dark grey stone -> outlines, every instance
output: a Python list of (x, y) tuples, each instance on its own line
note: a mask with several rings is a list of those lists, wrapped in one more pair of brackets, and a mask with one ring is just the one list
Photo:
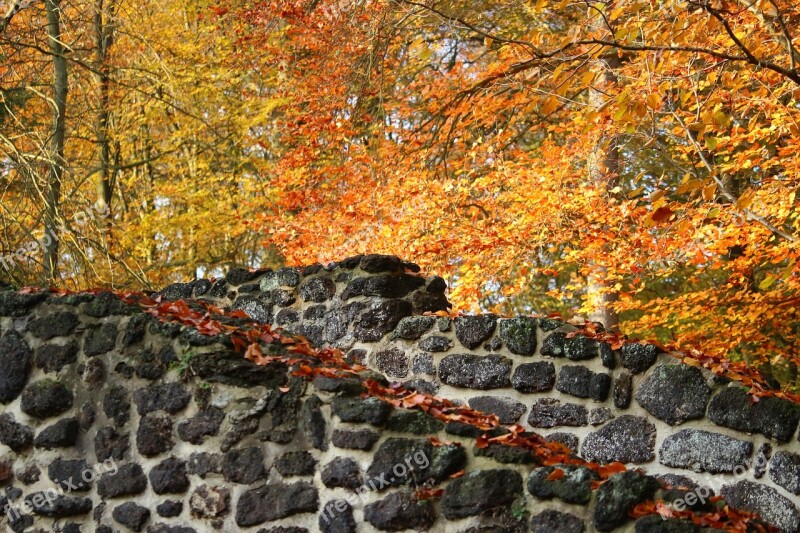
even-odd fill
[[(466, 452), (461, 446), (449, 445), (435, 447), (426, 439), (389, 438), (382, 443), (374, 455), (372, 464), (368, 467), (366, 479), (368, 484), (378, 490), (411, 482), (419, 486), (427, 482), (437, 483), (445, 480), (451, 475), (462, 469), (466, 463)], [(405, 472), (395, 472), (394, 467), (399, 464), (404, 465)]]
[(130, 445), (129, 434), (119, 434), (113, 427), (106, 427), (98, 430), (94, 441), (95, 453), (97, 460), (101, 462), (112, 458), (117, 461), (122, 460), (125, 454), (129, 449)]
[(421, 336), (432, 328), (435, 322), (435, 317), (427, 316), (414, 316), (401, 319), (394, 331), (395, 335), (401, 339), (410, 340), (415, 340), (420, 338)]
[(652, 366), (655, 362), (659, 353), (658, 348), (654, 345), (634, 343), (625, 344), (621, 349), (620, 354), (621, 364), (633, 374), (638, 374), (643, 372)]
[(788, 442), (793, 436), (800, 420), (800, 406), (787, 400), (773, 397), (766, 397), (755, 403), (751, 402), (748, 394), (744, 389), (737, 387), (732, 387), (723, 390), (712, 398), (708, 411), (708, 418), (716, 424), (733, 429), (750, 433), (761, 433), (769, 438), (784, 442)]
[(197, 445), (202, 444), (206, 437), (217, 435), (226, 414), (221, 409), (210, 406), (187, 420), (180, 422), (177, 427), (178, 434), (181, 440)]
[(611, 385), (611, 376), (604, 373), (596, 373), (583, 366), (578, 366), (564, 365), (559, 371), (555, 387), (558, 391), (582, 398), (591, 398), (597, 401), (603, 401), (607, 399)]
[[(540, 499), (547, 500), (557, 498), (567, 503), (585, 505), (591, 500), (592, 492), (592, 482), (600, 479), (596, 473), (587, 467), (564, 465), (563, 466), (538, 468), (532, 471), (527, 482), (528, 491), (534, 496)], [(548, 479), (557, 469), (565, 474), (558, 479)]]
[(82, 311), (87, 315), (96, 318), (104, 318), (109, 316), (124, 315), (130, 315), (138, 311), (138, 308), (124, 302), (114, 293), (108, 291), (104, 291), (94, 295), (94, 297), (81, 306)]
[(43, 340), (48, 340), (56, 337), (60, 337), (70, 335), (75, 329), (79, 322), (78, 316), (74, 313), (69, 311), (59, 311), (41, 317), (32, 319), (29, 323), (27, 328), (30, 333)]
[(87, 358), (104, 354), (115, 348), (118, 332), (116, 324), (112, 323), (103, 323), (101, 325), (89, 328), (85, 333), (83, 350)]
[(536, 349), (537, 343), (536, 331), (538, 322), (535, 318), (525, 317), (518, 317), (516, 318), (499, 320), (499, 337), (511, 353), (519, 355), (533, 355)]
[(608, 463), (616, 461), (627, 463), (641, 463), (648, 462), (654, 458), (654, 452), (656, 432), (655, 426), (645, 418), (628, 415), (623, 415), (607, 423), (600, 429), (591, 433), (584, 439), (580, 454), (587, 460), (600, 463)]
[[(30, 349), (22, 336), (14, 330), (10, 330), (0, 338), (0, 403), (7, 404), (16, 399), (23, 390), (28, 380), (31, 370), (32, 355)], [(9, 292), (2, 292), (0, 296), (7, 296)], [(0, 300), (0, 310), (4, 306)]]
[(310, 302), (321, 303), (326, 301), (334, 296), (336, 289), (336, 285), (333, 280), (326, 278), (313, 278), (303, 283), (299, 288), (300, 294), (305, 302)]
[(380, 433), (365, 428), (364, 429), (346, 430), (338, 429), (334, 430), (331, 441), (335, 447), (369, 451), (380, 438)]
[(45, 492), (36, 492), (26, 496), (25, 499), (31, 506), (34, 514), (52, 518), (63, 518), (77, 516), (87, 514), (92, 510), (93, 506), (92, 501), (88, 498), (75, 497), (66, 495), (57, 495), (53, 499), (53, 495)]
[(21, 400), (20, 409), (25, 413), (32, 417), (42, 419), (54, 417), (64, 413), (72, 408), (73, 404), (73, 394), (61, 382), (49, 379), (43, 379), (29, 384), (22, 393)]
[(726, 485), (722, 487), (720, 494), (732, 508), (759, 514), (762, 519), (786, 533), (800, 531), (800, 512), (792, 501), (782, 495), (775, 489), (761, 484), (746, 480), (742, 480), (732, 485)]
[(612, 369), (616, 368), (616, 358), (615, 353), (612, 349), (611, 346), (606, 343), (600, 342), (598, 345), (602, 364), (607, 368)]
[(634, 525), (634, 533), (695, 533), (701, 531), (699, 527), (695, 525), (690, 521), (677, 519), (668, 519), (659, 515), (650, 515), (637, 519)]
[(469, 349), (474, 349), (481, 345), (489, 339), (494, 332), (497, 322), (497, 316), (492, 314), (485, 315), (457, 317), (454, 321), (456, 336), (460, 343), (465, 347)]
[(80, 430), (80, 424), (76, 418), (70, 417), (59, 421), (41, 430), (34, 440), (34, 444), (35, 448), (48, 449), (71, 447), (76, 444)]
[(573, 337), (568, 337), (567, 334), (560, 332), (555, 332), (546, 337), (543, 342), (540, 351), (542, 355), (554, 357), (565, 357), (574, 361), (578, 361), (592, 359), (598, 355), (598, 342), (594, 340), (581, 335), (577, 335)]
[(444, 357), (439, 365), (439, 374), (441, 381), (449, 385), (483, 390), (506, 387), (510, 386), (510, 376), (512, 364), (511, 360), (505, 357), (497, 355), (482, 356), (471, 354), (452, 354)]
[(363, 342), (375, 342), (383, 338), (386, 334), (395, 329), (400, 320), (405, 317), (412, 315), (413, 309), (411, 304), (403, 300), (393, 299), (384, 301), (372, 303), (365, 312), (355, 320), (353, 328), (353, 334), (356, 339)]
[(341, 299), (344, 301), (357, 296), (377, 297), (388, 298), (403, 298), (413, 291), (424, 285), (424, 279), (419, 277), (404, 274), (400, 275), (386, 274), (382, 275), (356, 278), (349, 282), (347, 286), (341, 294)]
[(450, 482), (445, 488), (441, 502), (441, 506), (444, 516), (451, 521), (472, 516), (477, 516), (495, 509), (508, 507), (523, 493), (523, 479), (517, 471), (506, 469), (495, 469), (493, 470), (479, 470), (471, 472)]
[(353, 514), (352, 506), (346, 500), (331, 500), (325, 504), (319, 518), (318, 522), (319, 528), (322, 533), (356, 533), (357, 527)]
[(530, 450), (524, 448), (509, 446), (502, 443), (489, 443), (487, 447), (480, 448), (476, 446), (472, 448), (475, 457), (487, 457), (503, 464), (533, 464), (537, 462), (536, 458)]
[(659, 462), (664, 465), (692, 470), (696, 472), (726, 473), (733, 472), (737, 466), (746, 466), (753, 451), (753, 443), (706, 431), (690, 429), (684, 429), (665, 438), (659, 451)]
[(165, 494), (180, 494), (185, 493), (188, 489), (190, 484), (187, 472), (187, 466), (185, 461), (174, 457), (171, 457), (160, 462), (150, 470), (149, 477), (150, 483), (155, 493), (160, 495)]
[(276, 315), (274, 321), (275, 325), (282, 326), (297, 323), (300, 319), (300, 315), (295, 311), (291, 309), (281, 309)]
[(364, 516), (367, 521), (376, 528), (383, 531), (402, 531), (408, 529), (423, 531), (430, 529), (436, 521), (436, 515), (433, 504), (429, 502), (416, 500), (411, 493), (399, 492), (392, 494), (381, 500), (365, 506), (364, 511)]
[(783, 451), (778, 451), (772, 458), (769, 463), (769, 477), (775, 483), (795, 495), (800, 494), (800, 455), (794, 453)]
[(391, 414), (388, 419), (385, 426), (387, 430), (404, 433), (411, 433), (421, 435), (428, 435), (437, 433), (444, 428), (444, 423), (427, 414), (420, 411), (394, 410)]
[(114, 498), (124, 496), (135, 496), (144, 492), (147, 487), (147, 479), (140, 465), (133, 463), (119, 466), (117, 471), (112, 470), (102, 475), (97, 482), (97, 489), (100, 496), (105, 499)]
[(146, 457), (152, 457), (164, 453), (174, 447), (175, 443), (172, 436), (173, 423), (171, 417), (163, 413), (153, 412), (146, 415), (140, 419), (140, 423), (137, 429), (136, 440), (138, 452)]
[(0, 416), (0, 442), (10, 448), (14, 452), (19, 453), (30, 447), (33, 443), (34, 437), (34, 433), (33, 429), (20, 423), (16, 422), (12, 414), (3, 412)]
[(533, 405), (528, 417), (528, 422), (530, 426), (541, 428), (549, 428), (559, 426), (583, 426), (587, 424), (588, 420), (588, 413), (586, 408), (576, 404), (566, 403), (562, 405), (560, 400), (552, 398), (544, 398), (539, 400)]
[(408, 380), (402, 383), (403, 387), (407, 390), (411, 390), (425, 394), (432, 395), (432, 396), (438, 394), (439, 390), (439, 385), (436, 383), (417, 378), (416, 379)]
[(436, 372), (432, 355), (429, 353), (422, 353), (415, 356), (412, 362), (412, 372), (415, 374), (421, 374), (434, 375)]
[(105, 394), (102, 404), (103, 410), (107, 417), (113, 420), (115, 425), (119, 427), (124, 425), (130, 420), (130, 411), (131, 405), (128, 392), (126, 388), (120, 385), (112, 385)]
[(520, 392), (526, 393), (541, 392), (545, 392), (552, 389), (556, 380), (555, 368), (552, 362), (535, 362), (533, 363), (525, 363), (516, 365), (511, 381), (513, 388)]
[(305, 451), (290, 451), (279, 456), (276, 460), (274, 465), (277, 471), (284, 477), (295, 476), (308, 476), (314, 474), (317, 462), (309, 452)]
[(337, 416), (344, 422), (367, 423), (378, 426), (384, 424), (392, 409), (391, 405), (383, 401), (373, 397), (365, 398), (335, 397), (331, 404), (331, 410), (333, 414)]
[(594, 426), (601, 425), (609, 420), (613, 419), (615, 416), (610, 408), (603, 407), (592, 409), (589, 413), (589, 424)]
[(84, 492), (90, 490), (95, 474), (86, 460), (66, 460), (61, 458), (57, 458), (48, 466), (48, 476), (51, 481), (66, 491), (77, 492)]
[(256, 447), (252, 447), (241, 450), (232, 450), (226, 453), (223, 459), (222, 466), (222, 472), (226, 481), (234, 483), (247, 484), (252, 484), (268, 475), (264, 463), (264, 457), (261, 448)]
[(268, 323), (272, 322), (273, 312), (273, 305), (270, 296), (267, 294), (256, 295), (249, 295), (239, 296), (231, 306), (231, 310), (240, 310), (244, 312), (253, 320), (260, 323)]
[(531, 533), (583, 533), (585, 528), (582, 520), (574, 515), (553, 510), (546, 510), (532, 517), (530, 524), (530, 529)]
[[(54, 344), (44, 344), (37, 348), (33, 359), (35, 366), (48, 373), (53, 372), (57, 372), (66, 366), (76, 362), (79, 348), (76, 342), (71, 340), (64, 345)], [(0, 348), (0, 353), (2, 353), (2, 348)]]
[(680, 364), (678, 365), (661, 365), (655, 368), (640, 386), (636, 394), (636, 399), (639, 404), (652, 415), (661, 420), (673, 425), (689, 420), (704, 418), (706, 406), (711, 394), (711, 390), (706, 384), (701, 371), (697, 368)]
[(617, 378), (614, 386), (613, 397), (615, 407), (619, 409), (627, 409), (631, 402), (633, 386), (632, 385), (632, 374), (624, 370)]
[(255, 526), (266, 521), (277, 520), (300, 513), (318, 511), (319, 502), (317, 490), (310, 484), (305, 482), (297, 482), (292, 484), (273, 484), (250, 490), (243, 493), (238, 500), (235, 520), (238, 526), (243, 527)]
[(409, 362), (405, 352), (397, 348), (391, 348), (391, 349), (380, 351), (375, 354), (375, 364), (380, 371), (390, 377), (405, 378), (408, 373)]
[(654, 478), (631, 470), (614, 475), (598, 488), (593, 518), (594, 526), (600, 531), (610, 531), (617, 527), (624, 525), (630, 518), (628, 512), (638, 503), (652, 499), (655, 493), (660, 487), (659, 482)]
[(321, 474), (321, 480), (326, 487), (333, 488), (344, 488), (353, 491), (362, 486), (363, 482), (363, 477), (361, 469), (357, 462), (351, 458), (343, 457), (337, 457), (323, 467)]
[(43, 301), (47, 299), (49, 295), (49, 291), (44, 291), (27, 294), (23, 294), (10, 290), (0, 291), (0, 316), (17, 317), (22, 317), (28, 314), (29, 310)]
[(449, 338), (443, 336), (433, 335), (427, 337), (418, 343), (419, 348), (428, 352), (445, 352), (452, 348), (453, 344)]
[(183, 512), (183, 502), (171, 500), (167, 500), (156, 506), (156, 511), (159, 516), (166, 518), (170, 518), (178, 516)]
[(327, 450), (327, 442), (326, 438), (327, 422), (321, 410), (322, 401), (316, 396), (311, 396), (304, 401), (300, 413), (300, 428), (309, 443), (316, 449), (323, 450)]
[(190, 454), (187, 464), (187, 474), (196, 475), (204, 479), (210, 473), (222, 474), (222, 462), (223, 458), (222, 454), (217, 453), (199, 452)]
[(546, 437), (549, 442), (557, 442), (564, 445), (571, 450), (574, 454), (578, 453), (579, 440), (578, 436), (571, 433), (563, 432), (555, 432), (547, 435)]
[(149, 509), (138, 505), (132, 502), (128, 502), (113, 508), (112, 515), (115, 521), (134, 531), (138, 532), (142, 530), (150, 518), (150, 513)]
[(191, 395), (181, 384), (172, 382), (174, 383), (158, 383), (145, 388), (137, 389), (133, 394), (133, 399), (137, 407), (139, 414), (143, 416), (149, 413), (160, 410), (172, 414), (176, 414), (185, 408), (191, 399)]
[(470, 408), (487, 413), (497, 415), (501, 424), (511, 424), (516, 423), (526, 410), (526, 406), (522, 403), (518, 402), (512, 398), (503, 396), (481, 396), (470, 398), (468, 401)]

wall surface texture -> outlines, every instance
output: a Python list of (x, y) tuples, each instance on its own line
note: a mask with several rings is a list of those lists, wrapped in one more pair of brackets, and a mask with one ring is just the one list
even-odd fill
[[(771, 396), (754, 403), (737, 383), (683, 363), (651, 345), (628, 344), (618, 350), (575, 332), (574, 326), (547, 318), (423, 315), (448, 309), (443, 279), (421, 277), (416, 266), (388, 256), (363, 256), (324, 267), (251, 272), (236, 269), (221, 280), (172, 285), (158, 294), (163, 300), (208, 301), (221, 308), (243, 310), (254, 320), (306, 337), (314, 346), (341, 348), (349, 363), (369, 366), (358, 377), (306, 379), (293, 374), (300, 363), (274, 362), (260, 367), (246, 360), (225, 335), (205, 335), (187, 323), (164, 322), (108, 292), (64, 295), (0, 289), (0, 510), (0, 527), (13, 531), (142, 531), (155, 532), (252, 531), (277, 533), (395, 531), (407, 530), (461, 532), (704, 531), (688, 520), (629, 516), (638, 503), (660, 500), (676, 511), (686, 508), (705, 515), (725, 506), (756, 513), (781, 531), (800, 532), (800, 406)], [(447, 398), (565, 445), (579, 457), (594, 463), (624, 462), (629, 468), (600, 484), (597, 471), (582, 465), (544, 466), (527, 449), (495, 443), (477, 446), (484, 431), (454, 418), (446, 422), (411, 408), (405, 409), (365, 395), (362, 378), (402, 383), (406, 389)], [(209, 317), (235, 327), (243, 318)], [(492, 430), (488, 436), (503, 436), (503, 427)]]

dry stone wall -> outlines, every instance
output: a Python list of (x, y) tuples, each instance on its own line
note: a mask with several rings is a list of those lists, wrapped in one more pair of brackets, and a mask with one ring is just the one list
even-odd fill
[[(109, 293), (62, 296), (0, 290), (0, 510), (0, 526), (15, 531), (147, 531), (151, 532), (254, 531), (270, 533), (392, 531), (701, 531), (697, 525), (654, 515), (632, 520), (628, 510), (644, 500), (662, 499), (677, 509), (712, 510), (711, 493), (721, 495), (732, 507), (753, 512), (785, 532), (800, 531), (800, 443), (798, 439), (799, 406), (773, 397), (752, 404), (744, 389), (646, 345), (630, 344), (619, 350), (587, 337), (567, 335), (575, 329), (564, 322), (532, 317), (500, 318), (492, 315), (456, 317), (422, 316), (424, 312), (448, 309), (443, 279), (421, 277), (416, 266), (388, 256), (363, 256), (324, 267), (251, 272), (234, 269), (225, 279), (172, 285), (161, 292), (162, 299), (207, 300), (307, 337), (314, 345), (342, 348), (350, 362), (366, 364), (379, 378), (457, 401), (568, 446), (580, 457), (597, 463), (624, 462), (632, 468), (592, 490), (598, 474), (584, 466), (563, 466), (561, 478), (522, 449), (496, 445), (478, 449), (476, 440), (483, 432), (465, 423), (440, 421), (416, 411), (399, 409), (374, 398), (363, 398), (360, 379), (299, 379), (282, 363), (256, 367), (233, 350), (228, 337), (201, 335), (193, 327), (161, 322)], [(444, 488), (441, 498), (420, 502), (412, 497), (418, 490)]]

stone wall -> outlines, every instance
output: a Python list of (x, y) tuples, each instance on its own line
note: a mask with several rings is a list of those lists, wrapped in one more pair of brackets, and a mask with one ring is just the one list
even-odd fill
[[(421, 277), (416, 266), (387, 256), (364, 256), (323, 267), (253, 272), (234, 270), (221, 280), (172, 285), (161, 292), (162, 299), (203, 299), (224, 308), (242, 309), (255, 319), (307, 337), (314, 345), (341, 348), (350, 362), (369, 366), (361, 375), (401, 382), (408, 388), (458, 401), (476, 410), (496, 414), (503, 424), (519, 423), (595, 463), (625, 462), (631, 467), (597, 487), (598, 473), (585, 466), (543, 467), (524, 449), (495, 444), (477, 447), (482, 431), (458, 420), (446, 423), (412, 409), (400, 409), (374, 398), (362, 398), (362, 380), (319, 377), (307, 383), (283, 363), (255, 366), (233, 350), (228, 337), (203, 335), (191, 326), (162, 322), (109, 293), (58, 296), (45, 293), (24, 294), (0, 289), (0, 507), (7, 511), (0, 524), (14, 531), (203, 531), (332, 532), (421, 530), (438, 531), (699, 531), (698, 526), (653, 515), (633, 521), (627, 512), (637, 503), (656, 499), (705, 513), (726, 503), (708, 501), (712, 490), (735, 508), (754, 512), (784, 531), (800, 531), (800, 446), (797, 433), (800, 407), (783, 399), (765, 398), (755, 404), (737, 384), (680, 362), (650, 345), (630, 344), (619, 350), (585, 336), (571, 336), (574, 326), (543, 318), (421, 316), (448, 308), (443, 279)], [(242, 319), (214, 317), (231, 325)]]

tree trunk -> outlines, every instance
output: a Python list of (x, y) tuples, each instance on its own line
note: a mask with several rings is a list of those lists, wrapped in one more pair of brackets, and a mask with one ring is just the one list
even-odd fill
[(58, 277), (59, 250), (60, 238), (58, 231), (61, 188), (65, 164), (64, 155), (68, 82), (67, 64), (61, 39), (61, 19), (60, 0), (45, 0), (47, 27), (50, 51), (53, 58), (54, 74), (53, 87), (54, 91), (53, 124), (49, 149), (49, 169), (46, 190), (44, 252), (44, 275), (46, 283), (53, 284)]
[(109, 49), (112, 43), (112, 35), (113, 29), (110, 22), (113, 11), (113, 5), (108, 5), (105, 0), (96, 0), (94, 18), (95, 46), (95, 77), (99, 98), (95, 126), (97, 138), (98, 156), (98, 170), (95, 178), (96, 198), (95, 208), (101, 216), (103, 221), (103, 228), (107, 241), (110, 236), (111, 203), (113, 190), (112, 181), (112, 173), (110, 169), (110, 142), (108, 135), (110, 78), (108, 60)]

